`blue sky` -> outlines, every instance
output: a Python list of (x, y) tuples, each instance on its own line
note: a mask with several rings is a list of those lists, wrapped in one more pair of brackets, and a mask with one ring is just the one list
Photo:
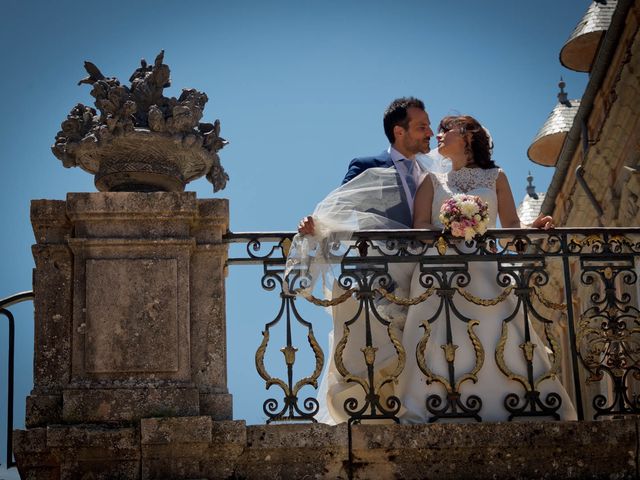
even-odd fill
[[(227, 189), (214, 195), (230, 199), (232, 231), (293, 230), (299, 219), (341, 181), (350, 159), (378, 153), (387, 147), (380, 120), (385, 107), (395, 96), (412, 95), (423, 98), (435, 128), (440, 117), (455, 112), (472, 114), (488, 127), (495, 141), (494, 159), (508, 174), (517, 203), (524, 197), (527, 172), (532, 171), (538, 191), (546, 190), (554, 170), (530, 163), (525, 151), (556, 102), (559, 77), (564, 76), (570, 98), (580, 98), (588, 80), (587, 75), (570, 71), (559, 65), (558, 52), (590, 4), (587, 0), (490, 1), (462, 0), (451, 2), (425, 0), (359, 1), (158, 1), (142, 0), (130, 2), (3, 0), (0, 4), (0, 90), (3, 95), (0, 122), (1, 200), (2, 216), (0, 297), (31, 288), (33, 236), (29, 220), (29, 202), (33, 199), (64, 199), (67, 192), (95, 191), (92, 176), (78, 169), (65, 169), (49, 150), (61, 122), (76, 103), (92, 104), (88, 86), (75, 85), (84, 75), (83, 60), (91, 60), (106, 74), (125, 82), (144, 56), (150, 63), (162, 48), (172, 74), (172, 85), (164, 94), (178, 97), (183, 87), (205, 91), (209, 98), (203, 121), (221, 120), (223, 136), (231, 142), (220, 154), (230, 179)], [(262, 326), (275, 316), (275, 304), (260, 289), (260, 271), (250, 267), (232, 267), (228, 277), (229, 390), (234, 394), (235, 417), (253, 423), (263, 423), (262, 403), (268, 396), (253, 366), (253, 353), (260, 342)], [(33, 330), (29, 309), (17, 320), (18, 354), (16, 425), (23, 423), (25, 395), (30, 391)], [(0, 319), (0, 431), (4, 432), (6, 322)], [(324, 313), (307, 309), (318, 337), (324, 341), (330, 320)], [(210, 184), (203, 178), (187, 186), (201, 198), (214, 197)], [(0, 456), (4, 465), (4, 433)]]

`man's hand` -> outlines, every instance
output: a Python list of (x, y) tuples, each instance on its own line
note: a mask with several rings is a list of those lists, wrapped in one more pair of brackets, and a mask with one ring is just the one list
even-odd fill
[(305, 235), (313, 235), (315, 232), (315, 228), (314, 221), (312, 216), (306, 216), (299, 222), (298, 229), (298, 233)]

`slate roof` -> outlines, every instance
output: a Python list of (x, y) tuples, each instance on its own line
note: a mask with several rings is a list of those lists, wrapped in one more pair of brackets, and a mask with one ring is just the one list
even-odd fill
[(540, 213), (540, 210), (545, 197), (545, 193), (537, 193), (538, 199), (532, 197), (527, 194), (523, 199), (521, 203), (518, 207), (517, 212), (520, 219), (523, 224), (529, 224), (533, 222), (537, 217)]
[(557, 133), (567, 133), (570, 129), (573, 123), (574, 118), (578, 110), (580, 103), (579, 98), (574, 100), (569, 100), (570, 106), (560, 103), (557, 104), (537, 134), (532, 142), (532, 145), (534, 143), (543, 137)]
[(597, 31), (603, 31), (607, 30), (611, 22), (611, 19), (617, 5), (617, 0), (607, 0), (606, 4), (600, 3), (593, 1), (587, 11), (570, 36), (566, 43), (568, 43), (580, 36), (589, 33)]
[(601, 2), (592, 2), (587, 11), (571, 34), (569, 38), (565, 43), (560, 52), (560, 63), (567, 68), (577, 71), (586, 72), (590, 71), (596, 54), (603, 36), (609, 28), (613, 14), (617, 5), (617, 0), (604, 0)]

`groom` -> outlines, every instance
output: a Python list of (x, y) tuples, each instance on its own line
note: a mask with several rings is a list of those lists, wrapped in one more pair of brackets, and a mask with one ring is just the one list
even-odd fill
[[(422, 170), (415, 158), (417, 154), (430, 152), (430, 139), (434, 134), (431, 129), (429, 117), (421, 100), (413, 97), (403, 97), (393, 100), (385, 112), (383, 119), (384, 132), (390, 143), (389, 148), (378, 156), (357, 158), (351, 161), (347, 172), (342, 183), (348, 182), (369, 168), (378, 167), (386, 168), (394, 166), (398, 173), (398, 180), (407, 201), (388, 212), (390, 219), (411, 227), (413, 214), (413, 200), (422, 175)], [(314, 222), (310, 215), (301, 220), (298, 226), (298, 232), (302, 234), (314, 234)]]
[[(414, 197), (422, 175), (421, 168), (415, 158), (417, 154), (430, 152), (429, 142), (433, 134), (423, 102), (413, 97), (395, 99), (385, 111), (383, 120), (384, 130), (390, 144), (389, 148), (378, 156), (353, 159), (342, 184), (348, 182), (366, 170), (373, 167), (395, 168), (398, 174), (396, 179), (403, 201), (381, 214), (396, 222), (411, 228)], [(349, 346), (342, 351), (341, 360), (348, 371), (358, 376), (366, 376), (366, 372), (362, 371), (362, 347), (369, 341), (376, 346), (376, 380), (392, 373), (395, 367), (396, 352), (385, 325), (375, 321), (367, 323), (369, 330), (364, 326), (366, 322), (362, 319), (350, 327)], [(318, 397), (323, 406), (318, 421), (335, 424), (350, 420), (344, 408), (345, 402), (351, 399), (357, 399), (358, 409), (365, 403), (364, 393), (360, 385), (344, 379), (337, 371), (334, 355), (330, 355), (328, 365), (320, 385)], [(336, 344), (343, 336), (345, 322), (362, 315), (359, 301), (353, 298), (332, 307), (333, 330), (329, 348), (333, 353)], [(388, 273), (393, 282), (394, 293), (401, 296), (408, 296), (413, 264), (391, 262), (388, 266)], [(406, 317), (406, 308), (390, 304), (377, 303), (378, 312), (384, 311), (387, 318), (402, 331)], [(314, 234), (313, 216), (307, 216), (300, 223), (297, 231), (301, 234)], [(378, 392), (383, 406), (394, 392), (392, 384), (387, 384)], [(336, 298), (346, 292), (334, 281), (332, 298)], [(356, 206), (365, 210), (369, 205)]]

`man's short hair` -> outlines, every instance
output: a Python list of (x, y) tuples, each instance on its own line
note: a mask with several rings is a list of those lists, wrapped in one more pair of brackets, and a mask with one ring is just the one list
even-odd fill
[(385, 134), (391, 144), (395, 143), (394, 127), (398, 125), (407, 130), (409, 122), (407, 110), (412, 107), (425, 110), (424, 102), (414, 97), (403, 97), (393, 100), (392, 102), (385, 111), (383, 119), (383, 123)]

